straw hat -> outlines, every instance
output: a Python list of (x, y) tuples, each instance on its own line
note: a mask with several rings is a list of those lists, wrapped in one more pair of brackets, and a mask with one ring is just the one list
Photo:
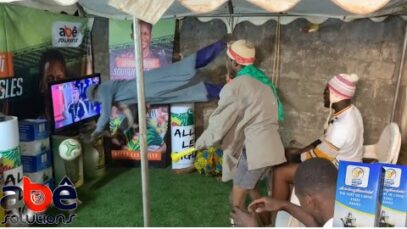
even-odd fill
[(229, 45), (227, 52), (228, 57), (237, 62), (238, 64), (243, 65), (248, 65), (252, 64), (255, 60), (255, 47), (253, 43), (247, 40), (237, 40)]

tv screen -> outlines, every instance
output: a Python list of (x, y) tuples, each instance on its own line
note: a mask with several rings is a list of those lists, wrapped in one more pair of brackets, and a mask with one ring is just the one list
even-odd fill
[(100, 84), (100, 74), (96, 74), (80, 78), (72, 79), (51, 83), (50, 90), (52, 108), (53, 126), (54, 132), (57, 132), (71, 126), (91, 120), (100, 115), (100, 104), (89, 101), (86, 95), (86, 91), (90, 84)]

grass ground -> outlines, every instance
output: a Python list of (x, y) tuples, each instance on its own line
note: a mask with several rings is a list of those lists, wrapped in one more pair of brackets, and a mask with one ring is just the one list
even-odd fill
[[(229, 221), (229, 209), (228, 198), (231, 187), (231, 183), (222, 183), (215, 178), (202, 175), (196, 172), (191, 174), (181, 175), (173, 174), (169, 168), (161, 169), (154, 168), (149, 170), (150, 187), (149, 185), (151, 205), (151, 226), (158, 227), (168, 226), (173, 227), (194, 227), (198, 226), (205, 227), (225, 227), (230, 226)], [(122, 169), (108, 169), (109, 173), (104, 177), (98, 181), (80, 188), (78, 192), (79, 197), (83, 203), (79, 208), (77, 212), (77, 216), (69, 226), (83, 227), (90, 226), (94, 227), (111, 226), (139, 227), (143, 225), (141, 179), (140, 168)]]

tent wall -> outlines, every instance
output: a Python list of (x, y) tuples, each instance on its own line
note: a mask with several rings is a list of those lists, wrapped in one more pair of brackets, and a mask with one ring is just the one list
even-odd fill
[(404, 64), (399, 92), (398, 99), (396, 107), (395, 116), (395, 120), (400, 126), (402, 138), (401, 155), (399, 162), (407, 165), (407, 60)]
[[(380, 134), (385, 125), (389, 122), (396, 84), (404, 37), (405, 21), (399, 17), (391, 17), (382, 22), (373, 22), (368, 19), (346, 22), (334, 19), (330, 19), (321, 25), (319, 31), (312, 33), (305, 33), (301, 30), (309, 24), (306, 20), (300, 19), (281, 27), (281, 66), (280, 91), (283, 102), (285, 106), (286, 118), (281, 128), (283, 140), (287, 145), (292, 139), (306, 145), (320, 135), (328, 111), (322, 107), (322, 93), (327, 80), (336, 73), (349, 72), (356, 72), (361, 78), (355, 99), (356, 105), (360, 108), (365, 124), (365, 142), (369, 144), (377, 141)], [(257, 44), (260, 59), (256, 62), (271, 76), (273, 63), (275, 25), (275, 21), (270, 21), (261, 26), (255, 26), (247, 21), (237, 25), (232, 36), (236, 38), (247, 38), (252, 40)], [(210, 26), (193, 18), (187, 18), (182, 22), (181, 37), (181, 49), (185, 55), (223, 36), (218, 31), (227, 32), (223, 24), (212, 21)], [(197, 117), (203, 117), (202, 121), (197, 124), (197, 136), (207, 124), (208, 117), (216, 106), (216, 102), (197, 106)]]
[(96, 73), (101, 73), (102, 80), (105, 81), (110, 79), (109, 62), (110, 57), (109, 52), (108, 42), (109, 34), (108, 32), (109, 22), (107, 18), (96, 17), (94, 21), (94, 26), (92, 32), (92, 41), (94, 57), (94, 69)]

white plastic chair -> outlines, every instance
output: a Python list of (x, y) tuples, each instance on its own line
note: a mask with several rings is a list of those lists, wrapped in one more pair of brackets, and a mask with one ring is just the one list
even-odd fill
[(397, 124), (392, 122), (385, 127), (380, 136), (379, 140), (376, 144), (368, 145), (364, 145), (364, 151), (363, 158), (376, 159), (382, 163), (387, 163), (396, 164), (398, 159), (401, 145), (401, 134), (399, 128)]
[[(382, 163), (387, 163), (396, 164), (398, 159), (401, 145), (401, 134), (398, 125), (395, 123), (389, 123), (383, 130), (380, 136), (379, 140), (376, 144), (368, 145), (364, 145), (364, 151), (363, 158), (376, 159)], [(278, 212), (276, 219), (276, 226), (283, 227), (285, 226), (290, 227), (301, 227), (305, 226), (296, 219), (287, 213), (283, 212)], [(300, 205), (298, 198), (295, 194), (294, 187), (291, 194), (290, 202), (295, 204)]]

